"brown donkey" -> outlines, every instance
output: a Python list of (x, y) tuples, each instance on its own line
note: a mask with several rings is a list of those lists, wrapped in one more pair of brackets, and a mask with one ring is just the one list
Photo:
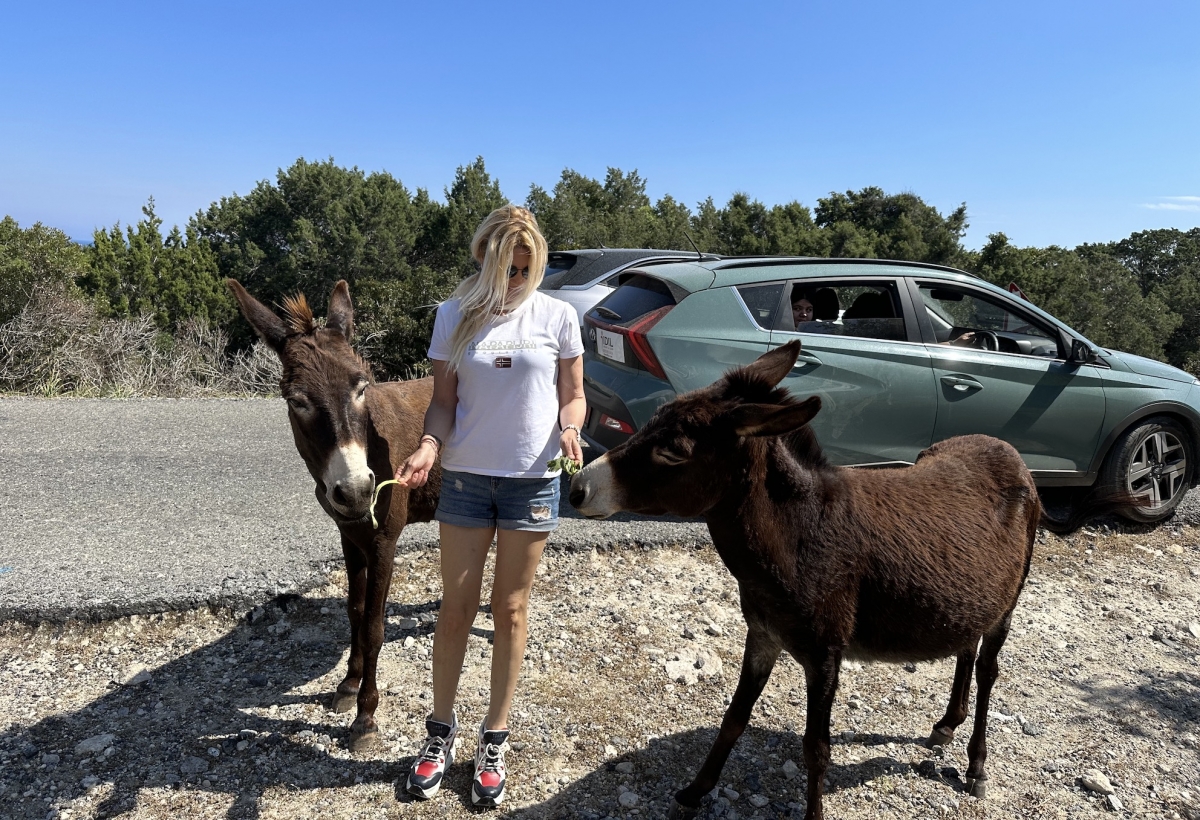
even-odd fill
[(807, 687), (807, 719), (802, 743), (807, 772), (807, 818), (821, 818), (823, 784), (830, 757), (830, 718), (842, 660), (922, 661), (958, 655), (946, 714), (933, 728), (930, 743), (947, 744), (967, 714), (973, 664), (979, 688), (966, 777), (971, 795), (984, 797), (988, 705), (1011, 618), (1028, 571), (1042, 508), (1032, 478), (1014, 448), (984, 435), (949, 439), (925, 450), (910, 468), (858, 471), (829, 465), (807, 423), (820, 409), (819, 397), (798, 402), (777, 386), (794, 364), (801, 347), (794, 341), (665, 406), (631, 439), (582, 470), (571, 483), (570, 501), (585, 515), (599, 519), (620, 511), (705, 517), (718, 554), (738, 582), (748, 632), (740, 678), (717, 737), (695, 780), (677, 794), (672, 817), (691, 817), (715, 784), (781, 652), (786, 650), (803, 666)]
[(366, 363), (352, 350), (353, 310), (346, 281), (339, 281), (332, 292), (325, 328), (318, 327), (303, 295), (284, 300), (286, 322), (250, 295), (237, 281), (227, 280), (244, 316), (260, 337), (279, 355), (283, 366), (281, 385), (296, 446), (314, 480), (317, 500), (339, 529), (349, 584), (348, 611), (351, 630), (351, 651), (346, 675), (332, 698), (334, 712), (346, 712), (357, 702), (357, 715), (350, 728), (350, 749), (360, 752), (379, 739), (374, 716), (379, 700), (376, 678), (378, 658), (384, 635), (384, 611), (392, 574), (397, 539), (407, 522), (432, 520), (440, 484), (440, 465), (435, 467), (426, 486), (411, 491), (390, 484), (380, 492), (376, 512), (379, 528), (373, 528), (369, 510), (375, 483), (391, 478), (397, 466), (416, 449), (432, 393), (432, 379), (376, 384)]

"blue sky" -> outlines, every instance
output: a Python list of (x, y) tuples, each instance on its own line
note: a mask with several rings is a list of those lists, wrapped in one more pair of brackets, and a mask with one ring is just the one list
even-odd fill
[(245, 192), (301, 157), (388, 173), (439, 198), (458, 167), (481, 155), (509, 198), (522, 202), (532, 183), (551, 188), (565, 167), (601, 179), (608, 167), (639, 171), (653, 200), (667, 193), (691, 206), (708, 195), (721, 205), (737, 190), (769, 204), (798, 200), (811, 207), (826, 193), (877, 185), (889, 192), (912, 191), (945, 213), (966, 201), (971, 223), (965, 244), (977, 248), (999, 230), (1020, 246), (1118, 240), (1137, 230), (1200, 226), (1200, 5), (1192, 0), (1127, 2), (784, 2), (426, 3), (313, 3), (295, 0), (285, 3), (9, 3), (0, 28), (0, 211), (27, 225), (39, 220), (86, 241), (94, 228), (135, 221), (151, 195), (167, 225), (181, 223), (222, 196)]

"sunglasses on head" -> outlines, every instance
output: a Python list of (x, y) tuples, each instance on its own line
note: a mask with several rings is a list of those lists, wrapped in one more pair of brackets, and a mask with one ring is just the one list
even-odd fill
[(519, 268), (514, 265), (509, 267), (508, 274), (508, 278), (511, 279), (520, 274), (527, 279), (529, 275), (529, 267)]

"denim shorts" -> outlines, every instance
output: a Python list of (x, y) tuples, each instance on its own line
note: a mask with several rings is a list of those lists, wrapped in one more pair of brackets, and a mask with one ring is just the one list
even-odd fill
[(456, 526), (477, 528), (494, 527), (506, 530), (548, 532), (557, 528), (560, 491), (560, 477), (546, 478), (525, 478), (495, 477), (455, 471), (443, 471), (441, 490), (435, 520)]

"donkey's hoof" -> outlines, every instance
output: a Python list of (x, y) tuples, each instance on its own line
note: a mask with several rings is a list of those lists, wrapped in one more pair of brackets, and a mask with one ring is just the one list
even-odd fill
[(986, 797), (987, 785), (987, 777), (973, 778), (968, 777), (966, 780), (967, 791), (971, 796), (981, 800)]
[(692, 820), (697, 817), (699, 811), (699, 807), (687, 807), (674, 800), (669, 816), (669, 820)]
[(356, 707), (357, 702), (357, 692), (346, 693), (341, 691), (335, 691), (332, 701), (331, 707), (333, 712), (338, 713), (345, 713)]
[(373, 751), (381, 746), (380, 734), (377, 729), (373, 728), (362, 732), (356, 732), (352, 729), (348, 742), (349, 750), (353, 753), (364, 753)]
[(953, 741), (954, 735), (953, 730), (941, 729), (935, 727), (932, 731), (927, 742), (927, 746), (931, 748), (935, 746), (947, 746)]

